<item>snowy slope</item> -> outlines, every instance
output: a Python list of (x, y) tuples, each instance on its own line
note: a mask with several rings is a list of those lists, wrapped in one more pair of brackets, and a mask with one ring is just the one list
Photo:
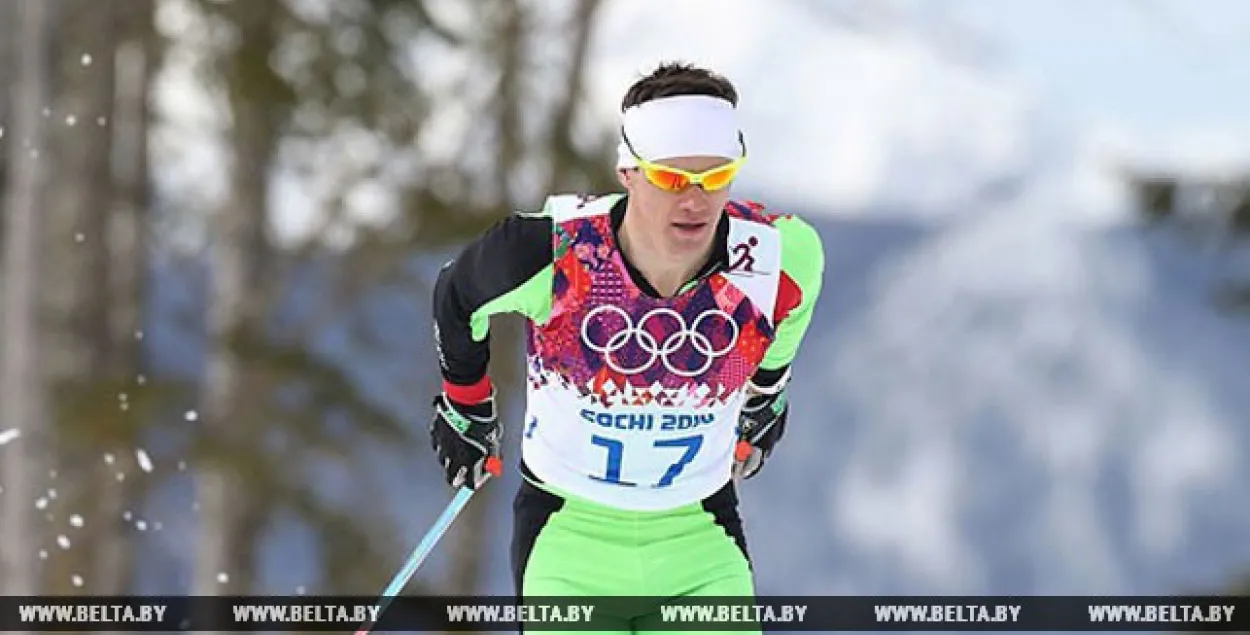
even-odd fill
[(1082, 230), (1049, 219), (1004, 215), (902, 237), (897, 231), (870, 231), (854, 223), (820, 223), (834, 259), (826, 280), (829, 290), (804, 356), (794, 407), (798, 417), (781, 463), (746, 495), (763, 588), (774, 592), (935, 592), (1090, 593), (1179, 591), (1186, 585), (1214, 585), (1250, 564), (1250, 486), (1250, 324), (1216, 315), (1206, 303), (1215, 269), (1169, 234), (1148, 235), (1134, 230)]

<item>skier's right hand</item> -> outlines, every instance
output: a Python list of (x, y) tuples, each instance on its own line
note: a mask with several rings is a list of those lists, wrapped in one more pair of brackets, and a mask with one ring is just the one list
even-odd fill
[(473, 490), (484, 484), (489, 477), (499, 475), (500, 434), (493, 390), (488, 398), (476, 404), (462, 404), (454, 402), (444, 392), (433, 399), (434, 414), (430, 428), (431, 442), (439, 463), (443, 466), (446, 481), (453, 487), (466, 486)]

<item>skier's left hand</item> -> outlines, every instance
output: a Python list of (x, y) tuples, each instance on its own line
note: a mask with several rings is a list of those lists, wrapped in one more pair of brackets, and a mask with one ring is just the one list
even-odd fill
[(770, 389), (760, 389), (752, 385), (748, 385), (748, 398), (740, 413), (739, 424), (739, 440), (735, 455), (734, 477), (747, 480), (759, 472), (764, 462), (771, 454), (776, 443), (782, 438), (788, 413), (788, 402), (785, 382)]

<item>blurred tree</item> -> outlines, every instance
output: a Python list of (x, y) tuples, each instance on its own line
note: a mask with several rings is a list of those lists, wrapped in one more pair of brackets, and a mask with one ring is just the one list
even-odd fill
[[(1169, 223), (1197, 229), (1199, 233), (1214, 237), (1216, 243), (1227, 250), (1245, 248), (1244, 240), (1250, 239), (1250, 174), (1222, 178), (1198, 177), (1176, 171), (1125, 172), (1124, 179), (1134, 198), (1136, 209), (1144, 221), (1153, 226)], [(1250, 278), (1240, 279), (1234, 273), (1231, 280), (1216, 289), (1215, 304), (1225, 310), (1250, 313)], [(1245, 575), (1229, 583), (1228, 588), (1215, 593), (1244, 597), (1250, 596), (1250, 575)]]
[(1175, 210), (1177, 200), (1178, 178), (1172, 175), (1156, 174), (1143, 174), (1130, 177), (1130, 181), (1139, 213), (1148, 221), (1153, 222), (1161, 221), (1171, 217)]
[[(37, 297), (39, 360), (43, 376), (34, 378), (53, 405), (46, 410), (49, 437), (41, 441), (48, 463), (28, 474), (32, 496), (26, 499), (51, 527), (72, 538), (72, 548), (57, 549), (37, 541), (28, 547), (42, 559), (41, 591), (115, 594), (128, 590), (132, 576), (132, 550), (123, 511), (153, 484), (138, 478), (127, 480), (101, 458), (106, 452), (125, 457), (136, 446), (145, 422), (147, 400), (130, 391), (137, 382), (139, 343), (135, 337), (141, 312), (140, 280), (146, 265), (144, 209), (147, 204), (147, 96), (153, 63), (134, 53), (150, 45), (154, 0), (50, 0), (42, 4), (48, 26), (42, 50), (6, 39), (0, 43), (0, 75), (16, 68), (3, 62), (8, 55), (38, 49), (46, 54), (40, 93), (12, 91), (13, 98), (31, 99), (43, 139), (27, 135), (9, 150), (40, 166), (36, 196), (42, 201), (37, 234), (30, 237), (41, 274)], [(16, 17), (19, 5), (5, 2), (0, 16)], [(0, 19), (0, 29), (20, 29), (10, 19)], [(116, 80), (119, 69), (130, 82), (122, 87)], [(159, 396), (163, 387), (158, 384), (146, 393)], [(132, 50), (128, 58), (117, 57), (127, 45)], [(114, 127), (115, 118), (129, 125)], [(0, 130), (10, 123), (0, 119)]]
[[(1184, 228), (1210, 238), (1227, 255), (1245, 249), (1250, 236), (1250, 174), (1206, 177), (1184, 174), (1179, 171), (1158, 171), (1144, 172), (1128, 171), (1124, 178), (1134, 198), (1137, 211), (1144, 221), (1152, 225), (1168, 224)], [(1231, 266), (1228, 278), (1215, 291), (1214, 303), (1221, 309), (1234, 312), (1250, 312), (1250, 272), (1239, 272)]]
[(5, 495), (0, 497), (0, 590), (7, 595), (32, 595), (38, 592), (39, 578), (35, 556), (37, 543), (35, 498), (38, 490), (36, 479), (47, 472), (50, 439), (46, 424), (46, 397), (37, 345), (38, 293), (41, 283), (37, 249), (45, 162), (31, 155), (45, 147), (46, 125), (40, 116), (48, 95), (50, 28), (49, 4), (41, 0), (19, 0), (8, 5), (13, 12), (17, 64), (11, 90), (12, 135), (16, 140), (9, 144), (9, 180), (5, 190), (4, 295), (0, 303), (0, 420), (16, 427), (22, 435), (14, 447), (6, 447), (2, 465)]
[[(279, 513), (292, 510), (322, 541), (323, 592), (375, 590), (372, 578), (360, 577), (390, 536), (383, 523), (335, 509), (316, 493), (317, 471), (334, 467), (325, 459), (352, 462), (354, 446), (373, 436), (402, 449), (405, 432), (399, 421), (367, 401), (342, 369), (308, 352), (316, 329), (288, 329), (284, 337), (270, 333), (269, 323), (288, 274), (309, 262), (281, 258), (267, 233), (272, 179), (279, 170), (282, 139), (312, 127), (312, 136), (332, 136), (336, 127), (350, 124), (352, 119), (375, 117), (403, 122), (420, 103), (404, 98), (412, 91), (396, 79), (395, 45), (379, 36), (388, 23), (420, 25), (424, 10), (418, 3), (336, 3), (325, 16), (302, 15), (285, 3), (235, 3), (197, 3), (210, 27), (219, 31), (225, 44), (210, 54), (202, 68), (207, 82), (220, 87), (230, 118), (226, 140), (230, 155), (229, 198), (216, 217), (210, 242), (213, 289), (209, 304), (212, 345), (205, 388), (200, 460), (201, 543), (192, 592), (208, 594), (221, 590), (255, 591), (259, 541)], [(332, 428), (336, 416), (345, 414), (360, 437), (335, 438)], [(298, 406), (278, 405), (280, 391), (297, 386), (309, 397)], [(332, 46), (342, 32), (353, 33), (346, 55)], [(370, 68), (375, 75), (358, 84), (346, 78)], [(272, 460), (274, 450), (285, 451), (282, 466)], [(302, 107), (305, 119), (294, 117)], [(296, 79), (279, 74), (283, 68)]]
[[(212, 271), (208, 303), (208, 331), (210, 340), (202, 405), (203, 431), (219, 451), (205, 453), (199, 460), (197, 498), (200, 505), (199, 537), (191, 594), (212, 596), (224, 587), (244, 593), (252, 591), (254, 559), (247, 535), (256, 502), (253, 486), (267, 487), (269, 483), (256, 483), (242, 468), (242, 458), (253, 455), (244, 449), (256, 440), (255, 420), (248, 416), (249, 405), (256, 402), (246, 396), (247, 370), (234, 343), (236, 335), (260, 317), (263, 303), (259, 278), (266, 245), (268, 179), (282, 115), (289, 97), (282, 93), (255, 94), (270, 87), (268, 59), (274, 44), (276, 19), (280, 4), (273, 2), (231, 2), (215, 9), (232, 29), (231, 50), (224, 52), (221, 62), (231, 123), (227, 137), (229, 160), (229, 192), (223, 208), (215, 214), (209, 241), (209, 261)], [(233, 576), (228, 588), (218, 576)]]
[[(534, 164), (546, 164), (546, 182), (608, 184), (608, 143), (578, 147), (572, 133), (596, 1), (579, 2), (574, 13), (553, 19), (514, 0), (497, 0), (463, 7), (469, 17), (456, 28), (437, 19), (419, 2), (357, 0), (316, 7), (292, 3), (196, 2), (216, 46), (201, 62), (203, 80), (218, 87), (229, 112), (230, 194), (213, 225), (212, 351), (202, 413), (211, 444), (200, 459), (202, 539), (194, 592), (248, 591), (256, 578), (254, 546), (280, 511), (292, 511), (323, 540), (324, 592), (374, 593), (397, 563), (386, 525), (348, 516), (316, 495), (309, 475), (329, 457), (360, 467), (352, 447), (371, 437), (397, 442), (416, 434), (420, 445), (394, 444), (400, 453), (425, 447), (424, 430), (414, 431), (364, 398), (356, 380), (308, 350), (322, 327), (372, 290), (398, 283), (403, 292), (424, 293), (423, 280), (402, 276), (415, 252), (448, 248), (473, 236), (523, 201), (518, 186), (488, 186), (519, 175)], [(274, 175), (285, 171), (326, 189), (318, 199), (326, 214), (295, 250), (280, 251), (266, 233)], [(290, 275), (328, 258), (333, 262), (327, 303), (275, 335), (269, 324)], [(452, 107), (484, 116), (499, 133), (491, 140), (467, 134), (459, 149), (443, 160), (424, 147), (427, 139), (448, 136), (434, 116)], [(400, 203), (389, 221), (361, 226), (353, 195), (380, 187)], [(572, 51), (561, 72), (538, 86), (523, 81), (544, 65), (532, 53), (536, 42), (567, 42)], [(476, 571), (482, 536), (468, 530), (452, 571)], [(437, 66), (454, 64), (458, 57), (471, 63), (450, 86), (439, 83)], [(276, 405), (274, 395), (297, 384), (305, 387), (300, 406)], [(541, 138), (525, 138), (519, 113), (540, 113)], [(355, 437), (335, 438), (327, 423), (340, 414), (356, 428)], [(474, 588), (475, 576), (452, 580), (455, 588)], [(287, 452), (280, 467), (271, 459), (278, 446)], [(503, 353), (514, 356), (519, 338), (504, 344)], [(414, 56), (413, 47), (431, 49), (428, 55)], [(228, 573), (229, 585), (221, 585), (217, 573)], [(506, 163), (480, 162), (495, 155)], [(492, 85), (514, 89), (489, 92)], [(541, 29), (540, 16), (553, 22)]]
[[(16, 24), (16, 3), (6, 2), (0, 4), (0, 201), (4, 200), (7, 183), (6, 169), (8, 164), (8, 141), (12, 134), (6, 136), (6, 126), (11, 127), (10, 109), (12, 97), (10, 93), (15, 81), (16, 60), (15, 62), (16, 49), (14, 44)], [(0, 245), (3, 244), (5, 222), (0, 222)], [(0, 221), (4, 218), (4, 208), (0, 205)], [(0, 279), (4, 270), (0, 269)]]
[[(42, 113), (50, 130), (45, 161), (50, 165), (40, 253), (42, 266), (40, 338), (46, 378), (55, 406), (48, 414), (55, 426), (54, 466), (38, 477), (47, 484), (47, 521), (73, 537), (73, 549), (50, 549), (45, 564), (44, 592), (118, 594), (130, 590), (135, 565), (133, 539), (123, 512), (159, 483), (156, 479), (125, 478), (124, 467), (154, 423), (149, 411), (159, 403), (185, 394), (185, 387), (155, 382), (137, 392), (140, 349), (138, 337), (142, 298), (141, 278), (148, 264), (146, 246), (148, 193), (147, 100), (156, 50), (151, 30), (155, 6), (152, 0), (56, 0), (46, 3), (57, 15), (50, 52), (49, 98)], [(71, 517), (85, 518), (85, 527), (66, 526)], [(123, 460), (109, 465), (102, 458), (106, 455)]]
[[(111, 115), (100, 115), (82, 125), (104, 124), (111, 134), (108, 139), (110, 192), (99, 215), (106, 217), (99, 239), (108, 260), (101, 286), (106, 298), (97, 331), (101, 348), (96, 385), (103, 400), (97, 402), (102, 412), (116, 412), (102, 442), (96, 445), (113, 449), (137, 447), (144, 432), (154, 424), (153, 408), (185, 393), (185, 387), (141, 381), (141, 330), (145, 272), (148, 266), (150, 181), (147, 140), (150, 120), (148, 100), (159, 52), (153, 28), (155, 0), (110, 0), (114, 25), (111, 48), (101, 48), (98, 62), (115, 68), (109, 95)], [(86, 551), (90, 554), (88, 590), (101, 594), (122, 594), (132, 589), (135, 565), (135, 544), (123, 512), (132, 501), (139, 500), (161, 480), (133, 478), (119, 482), (112, 478), (113, 467), (91, 455), (93, 467), (84, 499), (95, 518)], [(91, 438), (80, 427), (100, 428), (101, 413), (83, 420), (76, 435)]]
[[(112, 115), (114, 88), (115, 2), (91, 0), (55, 0), (46, 4), (56, 12), (50, 94), (43, 113), (48, 130), (46, 203), (42, 211), (43, 231), (39, 242), (43, 275), (40, 287), (40, 350), (54, 407), (50, 413), (56, 425), (53, 445), (55, 480), (51, 471), (38, 476), (58, 493), (48, 507), (54, 523), (65, 524), (72, 513), (85, 516), (106, 526), (111, 519), (96, 516), (89, 491), (99, 484), (100, 447), (95, 434), (82, 435), (80, 431), (97, 429), (103, 418), (117, 419), (116, 386), (104, 382), (103, 357), (109, 346), (107, 323), (109, 257), (107, 235), (112, 187), (110, 119)], [(44, 590), (56, 593), (80, 592), (71, 575), (87, 575), (89, 551), (81, 542), (73, 550), (52, 549)]]

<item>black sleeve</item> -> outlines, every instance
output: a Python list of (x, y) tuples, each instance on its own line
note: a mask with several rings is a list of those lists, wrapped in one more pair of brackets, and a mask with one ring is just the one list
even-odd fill
[(552, 218), (545, 216), (514, 214), (498, 222), (473, 242), (466, 246), (455, 259), (443, 265), (434, 287), (432, 301), (435, 341), (442, 376), (449, 384), (472, 385), (485, 376), (489, 359), (489, 336), (481, 341), (473, 341), (470, 321), (473, 314), (486, 304), (519, 287), (553, 261)]

